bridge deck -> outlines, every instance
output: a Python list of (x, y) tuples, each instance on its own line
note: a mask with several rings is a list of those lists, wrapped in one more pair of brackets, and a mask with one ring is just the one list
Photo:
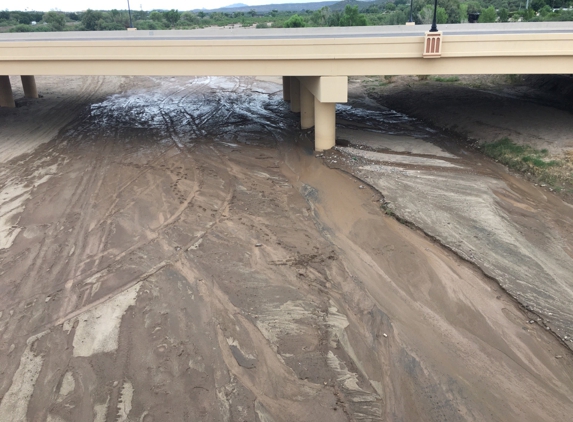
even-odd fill
[(444, 33), (441, 59), (422, 59), (426, 26), (405, 26), (283, 29), (221, 29), (158, 31), (127, 31), (0, 34), (0, 65), (2, 74), (33, 75), (194, 75), (344, 76), (372, 74), (418, 74), (573, 73), (573, 22), (545, 22), (539, 23), (483, 24), (458, 24), (440, 25), (439, 29)]
[[(151, 30), (129, 31), (104, 31), (33, 33), (10, 33), (0, 34), (0, 42), (64, 41), (124, 41), (128, 40), (139, 41), (162, 40), (239, 40), (308, 39), (333, 38), (364, 38), (424, 36), (425, 31), (429, 30), (429, 25), (405, 26), (394, 26), (342, 27), (278, 29), (272, 28), (257, 30), (250, 28), (237, 28), (233, 29), (219, 28), (209, 28), (193, 30)], [(470, 35), (534, 34), (573, 33), (573, 22), (540, 22), (538, 23), (465, 24), (447, 24), (439, 25), (439, 30), (449, 35)]]

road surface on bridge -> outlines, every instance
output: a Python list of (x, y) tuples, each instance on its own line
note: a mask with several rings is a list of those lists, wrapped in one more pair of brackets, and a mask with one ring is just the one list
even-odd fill
[[(0, 42), (17, 41), (118, 41), (183, 40), (218, 40), (237, 39), (260, 40), (291, 39), (352, 38), (386, 38), (410, 36), (415, 37), (424, 36), (425, 31), (429, 31), (430, 25), (404, 26), (394, 26), (306, 28), (274, 29), (256, 30), (250, 27), (229, 29), (225, 28), (209, 28), (194, 30), (155, 30), (121, 31), (60, 32), (52, 33), (20, 33), (0, 34)], [(540, 23), (470, 24), (449, 24), (439, 25), (438, 29), (448, 35), (470, 36), (477, 35), (553, 34), (564, 33), (573, 33), (573, 22), (544, 22)]]

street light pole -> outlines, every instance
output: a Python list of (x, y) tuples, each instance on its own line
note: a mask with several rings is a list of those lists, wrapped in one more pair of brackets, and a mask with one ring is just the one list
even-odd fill
[(434, 9), (433, 20), (431, 28), (429, 32), (438, 32), (437, 25), (437, 0), (435, 0)]
[(128, 6), (129, 19), (130, 23), (130, 28), (133, 28), (132, 19), (131, 13), (129, 0), (127, 0)]
[(413, 22), (413, 0), (411, 0), (410, 16), (409, 21), (409, 22)]

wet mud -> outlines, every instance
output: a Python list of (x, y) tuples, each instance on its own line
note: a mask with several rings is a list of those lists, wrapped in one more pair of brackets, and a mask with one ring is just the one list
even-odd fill
[[(75, 104), (73, 118), (49, 141), (38, 143), (16, 156), (5, 152), (0, 163), (0, 269), (0, 421), (248, 421), (567, 420), (573, 412), (573, 364), (569, 350), (543, 324), (529, 324), (530, 314), (504, 291), (512, 280), (500, 278), (501, 285), (483, 273), (500, 271), (520, 280), (533, 303), (542, 303), (559, 289), (554, 284), (529, 286), (509, 252), (499, 264), (495, 253), (470, 256), (465, 247), (481, 251), (481, 243), (465, 243), (456, 250), (447, 236), (471, 237), (478, 228), (466, 228), (473, 215), (450, 206), (449, 231), (431, 231), (413, 217), (422, 196), (425, 215), (443, 215), (441, 196), (449, 188), (469, 194), (472, 179), (481, 190), (473, 194), (490, 205), (489, 213), (514, 221), (496, 228), (488, 246), (493, 250), (526, 239), (517, 251), (525, 262), (541, 248), (538, 238), (528, 236), (540, 196), (529, 198), (534, 190), (508, 175), (501, 179), (486, 161), (476, 161), (436, 140), (441, 136), (408, 118), (361, 99), (339, 109), (340, 133), (348, 145), (319, 158), (312, 152), (312, 133), (297, 131), (298, 121), (281, 99), (282, 87), (273, 81), (251, 78), (120, 78), (116, 93), (103, 98), (87, 97)], [(548, 213), (537, 230), (549, 227), (562, 236), (561, 251), (548, 251), (531, 268), (567, 272), (566, 246), (571, 233), (557, 232)], [(0, 143), (11, 143), (25, 119), (0, 109)], [(448, 176), (456, 182), (433, 191), (438, 182), (404, 183), (408, 171)], [(422, 230), (410, 228), (388, 215), (388, 208), (416, 223)], [(52, 113), (65, 113), (66, 103), (54, 106)], [(440, 226), (438, 217), (427, 217), (428, 225)], [(35, 109), (31, 106), (27, 123), (33, 125)], [(394, 146), (381, 149), (379, 136)], [(566, 206), (558, 216), (569, 219)], [(488, 200), (487, 186), (497, 199)], [(466, 210), (474, 206), (460, 199)]]

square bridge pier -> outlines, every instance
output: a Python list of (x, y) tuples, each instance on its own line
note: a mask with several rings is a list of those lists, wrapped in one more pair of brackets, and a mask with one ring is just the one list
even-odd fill
[[(15, 103), (13, 93), (11, 85), (10, 77), (6, 75), (0, 75), (0, 107), (4, 107), (15, 108)], [(26, 75), (22, 75), (21, 80), (24, 92), (26, 98), (39, 98), (38, 93), (36, 85), (34, 76)]]
[(283, 76), (283, 99), (290, 103), (291, 112), (300, 113), (300, 125), (302, 129), (315, 128), (315, 151), (323, 151), (335, 147), (336, 133), (336, 119), (335, 115), (336, 103), (346, 103), (348, 99), (348, 76)]

